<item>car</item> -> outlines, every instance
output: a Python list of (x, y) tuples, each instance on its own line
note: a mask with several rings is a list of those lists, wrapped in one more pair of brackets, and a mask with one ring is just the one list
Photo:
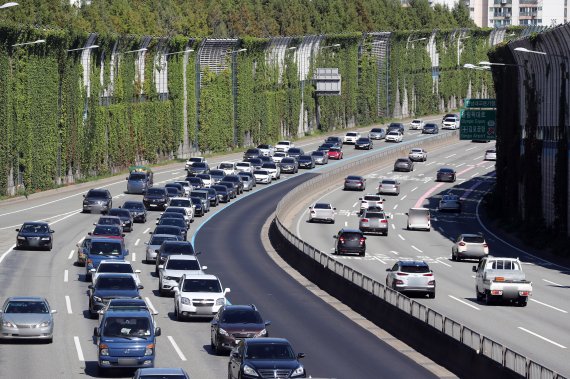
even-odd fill
[(272, 175), (272, 179), (276, 180), (280, 179), (280, 174), (281, 172), (279, 164), (273, 163), (271, 163), (267, 162), (269, 163), (264, 163), (261, 168), (263, 170), (267, 170)]
[(148, 188), (152, 186), (153, 182), (153, 175), (151, 170), (143, 166), (135, 166), (130, 172), (128, 177), (126, 177), (127, 183), (127, 188), (126, 192), (130, 194), (143, 194)]
[(127, 249), (123, 240), (100, 237), (92, 237), (86, 259), (85, 270), (85, 280), (91, 280), (92, 269), (97, 269), (100, 263), (104, 260), (124, 260), (129, 253), (128, 249)]
[(364, 191), (366, 187), (366, 180), (364, 177), (360, 176), (352, 175), (350, 175), (346, 177), (344, 181), (344, 185), (343, 189), (346, 190), (357, 190)]
[(281, 172), (286, 173), (291, 173), (293, 174), (298, 172), (298, 163), (297, 159), (290, 157), (285, 157), (287, 158), (283, 158), (280, 164), (280, 166)]
[(133, 217), (130, 211), (125, 209), (119, 208), (111, 208), (108, 213), (109, 216), (116, 216), (120, 218), (122, 223), (122, 227), (124, 231), (132, 232), (133, 230), (133, 226), (134, 222)]
[(209, 174), (210, 174), (211, 178), (212, 178), (213, 184), (217, 184), (218, 182), (222, 180), (222, 178), (226, 175), (224, 171), (223, 170), (215, 169), (213, 170), (211, 170)]
[(261, 168), (261, 166), (264, 162), (259, 158), (251, 158), (246, 161), (251, 164), (252, 170), (253, 173), (253, 170)]
[(157, 225), (153, 231), (148, 233), (153, 234), (168, 234), (172, 235), (177, 236), (184, 241), (187, 234), (186, 230), (182, 228), (177, 226), (167, 225)]
[[(168, 212), (173, 212), (173, 209), (182, 208), (184, 209), (186, 215), (185, 219), (189, 225), (193, 221), (194, 215), (194, 207), (192, 201), (187, 197), (177, 197), (170, 200), (170, 206), (166, 209), (172, 209)], [(178, 211), (174, 211), (178, 213), (183, 213)]]
[(82, 212), (85, 213), (98, 212), (106, 214), (108, 210), (112, 208), (112, 197), (110, 191), (106, 189), (90, 189), (87, 194), (83, 195), (84, 199), (83, 198)]
[(388, 132), (385, 138), (385, 141), (388, 142), (402, 142), (403, 138), (403, 136), (400, 132), (396, 131), (392, 131)]
[(194, 177), (186, 177), (186, 180), (190, 183), (191, 187), (191, 195), (194, 190), (205, 188), (205, 184), (201, 177), (196, 176), (192, 176)]
[(453, 168), (443, 167), (438, 170), (436, 174), (436, 182), (455, 182), (456, 180), (456, 172)]
[(338, 136), (330, 136), (326, 138), (324, 142), (327, 143), (331, 143), (335, 145), (340, 148), (342, 148), (343, 144), (343, 138), (342, 138)]
[(386, 277), (386, 287), (399, 292), (412, 293), (420, 293), (426, 295), (430, 298), (435, 298), (436, 286), (436, 282), (434, 274), (425, 261), (403, 260), (398, 260), (392, 267), (386, 270), (388, 273)]
[(376, 140), (380, 140), (385, 138), (386, 132), (387, 131), (383, 128), (372, 128), (369, 132), (368, 134), (370, 139)]
[(218, 355), (225, 351), (229, 351), (236, 347), (242, 339), (268, 337), (267, 326), (271, 325), (271, 321), (265, 321), (257, 308), (253, 304), (245, 305), (240, 305), (228, 304), (221, 307), (210, 323), (210, 327), (211, 343), (210, 341), (211, 350)]
[(395, 122), (393, 122), (389, 124), (387, 128), (387, 134), (388, 134), (393, 131), (396, 131), (403, 135), (405, 132), (405, 128), (403, 123)]
[(169, 205), (170, 199), (165, 188), (163, 187), (152, 187), (147, 190), (143, 198), (143, 204), (147, 210), (164, 210)]
[(464, 233), (457, 236), (452, 247), (451, 259), (454, 261), (460, 261), (463, 259), (475, 259), (480, 260), (489, 255), (489, 250), (487, 242), (482, 234), (478, 234)]
[(409, 153), (408, 156), (409, 159), (415, 162), (415, 161), (419, 161), (424, 162), (427, 160), (427, 151), (422, 148), (412, 148)]
[(88, 232), (89, 236), (101, 237), (121, 239), (124, 239), (125, 235), (122, 231), (122, 227), (115, 225), (103, 225), (97, 224), (92, 232)]
[(328, 163), (328, 157), (329, 159), (327, 152), (323, 151), (315, 151), (311, 152), (311, 157), (312, 155), (315, 161), (315, 164), (323, 165)]
[[(212, 198), (212, 197), (209, 192), (205, 189), (201, 189), (201, 190), (192, 191), (191, 198), (199, 198), (201, 199), (204, 210), (205, 214), (206, 213), (210, 211), (210, 206)], [(218, 201), (216, 196), (216, 202)]]
[[(191, 183), (185, 180), (175, 180), (177, 181), (173, 181), (173, 183), (177, 183), (181, 185), (184, 193), (183, 196), (187, 197), (189, 196), (192, 189)], [(204, 174), (199, 174), (202, 175), (206, 175)], [(210, 178), (211, 180), (211, 176), (210, 174)]]
[(477, 301), (483, 301), (487, 305), (500, 301), (506, 301), (514, 304), (520, 307), (525, 307), (532, 293), (532, 282), (528, 280), (526, 276), (519, 258), (507, 257), (498, 257), (488, 256), (481, 259), (477, 266), (472, 267), (476, 284), (475, 288)]
[(91, 270), (91, 279), (94, 284), (97, 280), (98, 276), (104, 273), (117, 273), (128, 274), (132, 276), (138, 286), (142, 284), (138, 275), (142, 272), (139, 270), (133, 270), (131, 263), (127, 261), (111, 260), (102, 260), (96, 270), (95, 268)]
[(176, 187), (168, 186), (170, 187), (165, 187), (167, 194), (168, 197), (171, 198), (175, 197), (179, 197), (183, 195), (183, 193), (182, 189)]
[(321, 151), (325, 153), (327, 153), (329, 149), (336, 146), (336, 144), (330, 143), (322, 143), (317, 149), (317, 151)]
[(373, 140), (367, 137), (359, 137), (354, 143), (355, 149), (365, 149), (369, 150), (373, 148)]
[(484, 155), (484, 160), (487, 161), (496, 161), (496, 149), (487, 149)]
[(373, 210), (373, 208), (363, 210), (359, 220), (359, 230), (363, 233), (369, 233), (382, 234), (387, 237), (389, 231), (388, 226), (388, 217), (385, 212), (377, 210), (375, 206)]
[[(187, 226), (184, 220), (185, 219), (177, 218), (169, 218), (167, 214), (157, 220), (156, 225), (159, 226), (173, 226), (179, 228), (182, 237), (182, 241), (187, 239)], [(168, 234), (163, 231), (160, 232), (163, 234)]]
[(262, 154), (260, 149), (255, 148), (251, 148), (247, 150), (246, 150), (243, 156), (243, 160), (245, 161), (252, 158), (259, 158)]
[(442, 129), (450, 129), (454, 130), (459, 128), (460, 121), (460, 117), (458, 115), (454, 114), (448, 114), (443, 118), (442, 123)]
[(422, 130), (422, 134), (438, 134), (439, 132), (439, 125), (438, 125), (435, 123), (426, 123), (423, 128)]
[(327, 154), (330, 160), (331, 159), (338, 160), (343, 159), (343, 153), (341, 149), (341, 148), (336, 147), (332, 147), (327, 153)]
[(239, 175), (242, 180), (244, 189), (244, 191), (251, 191), (255, 185), (255, 178), (252, 173), (246, 172), (241, 172), (237, 174)]
[(186, 191), (185, 190), (183, 185), (179, 183), (175, 182), (169, 182), (164, 185), (164, 187), (168, 189), (170, 187), (172, 187), (176, 189), (180, 195), (181, 196), (183, 196)]
[(118, 208), (120, 208), (128, 210), (130, 212), (134, 222), (146, 223), (147, 219), (147, 212), (143, 202), (141, 201), (127, 201)]
[(93, 284), (88, 286), (89, 290), (89, 300), (88, 311), (91, 318), (97, 318), (99, 314), (111, 299), (117, 298), (126, 299), (141, 299), (139, 290), (144, 288), (142, 285), (138, 285), (131, 274), (111, 273), (103, 273), (98, 276), (97, 281)]
[(272, 177), (271, 173), (267, 170), (263, 170), (259, 169), (261, 170), (256, 170), (253, 172), (254, 178), (255, 176), (256, 183), (267, 184), (271, 183), (272, 179)]
[(32, 248), (43, 249), (51, 251), (53, 247), (53, 237), (54, 229), (53, 231), (47, 222), (24, 222), (20, 228), (16, 229), (17, 234), (16, 239), (16, 248), (19, 249)]
[(92, 224), (95, 225), (104, 225), (117, 226), (121, 228), (122, 230), (122, 220), (117, 216), (101, 216), (96, 223)]
[(173, 255), (186, 255), (193, 256), (197, 255), (195, 251), (191, 242), (187, 241), (165, 241), (158, 249), (155, 261), (155, 274), (159, 275), (159, 266), (164, 265), (168, 256)]
[(152, 234), (149, 241), (144, 243), (147, 245), (146, 250), (146, 258), (144, 263), (155, 263), (157, 254), (163, 242), (168, 241), (183, 241), (181, 236), (166, 234)]
[(200, 274), (207, 269), (207, 266), (201, 266), (200, 263), (195, 255), (165, 255), (161, 254), (161, 262), (163, 255), (165, 258), (164, 263), (158, 264), (158, 272), (159, 280), (158, 289), (160, 297), (172, 292), (174, 287), (177, 286), (179, 281), (183, 274), (187, 273), (196, 274)]
[(289, 157), (294, 158), (298, 160), (298, 159), (300, 156), (305, 154), (304, 150), (302, 148), (298, 148), (296, 147), (294, 148), (290, 148), (288, 151), (288, 153)]
[(187, 169), (187, 174), (190, 176), (194, 176), (197, 174), (201, 173), (208, 174), (210, 170), (209, 166), (207, 162), (193, 162)]
[(202, 190), (206, 192), (207, 192), (207, 197), (210, 202), (210, 207), (214, 206), (218, 206), (220, 201), (218, 198), (216, 190), (209, 187)]
[(295, 354), (291, 344), (286, 339), (280, 338), (248, 338), (243, 340), (231, 351), (228, 367), (228, 379), (265, 378), (306, 378), (306, 370), (298, 360), (305, 357), (304, 353)]
[(257, 159), (260, 159), (262, 161), (262, 165), (266, 163), (275, 163), (272, 156), (261, 156)]
[(267, 144), (260, 144), (256, 147), (261, 151), (261, 155), (264, 156), (273, 156), (275, 149), (273, 145)]
[(288, 152), (288, 151), (291, 147), (295, 147), (294, 143), (290, 141), (286, 140), (282, 140), (284, 141), (279, 141), (275, 146), (274, 148), (275, 152)]
[[(196, 177), (202, 180), (204, 187), (204, 188), (208, 188), (214, 183), (212, 183), (213, 181), (212, 176), (209, 174), (197, 174)], [(188, 196), (190, 195), (185, 195)]]
[(197, 317), (209, 317), (213, 318), (222, 306), (226, 305), (226, 295), (230, 292), (230, 288), (224, 289), (218, 277), (208, 274), (183, 274), (179, 282), (178, 286), (174, 287), (174, 311), (176, 320), (181, 321), (186, 318)]
[(407, 223), (407, 230), (425, 230), (429, 232), (431, 229), (431, 220), (430, 211), (428, 208), (419, 207), (415, 208), (410, 208), (408, 212), (405, 213), (408, 218)]
[(219, 202), (227, 203), (231, 201), (231, 196), (230, 192), (226, 186), (217, 184), (209, 188), (216, 191)]
[(158, 378), (163, 379), (190, 379), (190, 377), (184, 369), (180, 368), (141, 368), (136, 371), (132, 379), (154, 379)]
[(315, 160), (313, 156), (307, 154), (303, 154), (298, 157), (298, 160), (299, 168), (310, 169), (316, 168), (315, 167)]
[(380, 180), (377, 190), (377, 194), (382, 194), (399, 195), (400, 193), (400, 183), (398, 180), (389, 178), (385, 178)]
[(366, 248), (366, 238), (363, 232), (358, 229), (343, 228), (336, 235), (332, 235), (335, 240), (335, 244), (333, 254), (338, 254), (355, 253), (362, 257), (365, 256)]
[(225, 161), (218, 164), (217, 169), (224, 171), (225, 175), (230, 175), (236, 173), (236, 163), (234, 162), (229, 161)]
[(236, 173), (245, 172), (249, 172), (250, 174), (253, 170), (253, 167), (251, 163), (252, 162), (237, 162), (236, 165)]
[(445, 194), (447, 195), (443, 195), (439, 202), (438, 209), (440, 211), (452, 211), (460, 213), (462, 209), (462, 204), (460, 199), (459, 196), (452, 194)]
[(161, 224), (159, 220), (168, 219), (175, 219), (179, 221), (180, 222), (175, 223), (171, 223), (184, 228), (185, 230), (189, 229), (189, 225), (185, 216), (183, 213), (173, 212), (163, 212), (157, 219), (156, 225)]
[(414, 119), (410, 122), (409, 129), (412, 130), (422, 130), (425, 123), (423, 120), (419, 119)]
[(243, 187), (243, 183), (239, 176), (234, 174), (235, 175), (226, 175), (222, 180), (222, 182), (228, 182), (233, 184), (237, 195), (242, 194), (244, 190)]
[(360, 202), (360, 208), (359, 206), (360, 212), (358, 213), (361, 213), (366, 210), (372, 207), (376, 207), (380, 209), (378, 210), (383, 210), (384, 206), (385, 199), (379, 195), (377, 194), (367, 194), (364, 196), (359, 198)]
[(275, 163), (280, 163), (283, 158), (288, 157), (288, 154), (285, 152), (275, 152), (272, 157)]
[(343, 138), (343, 143), (348, 144), (354, 144), (358, 138), (362, 137), (361, 136), (360, 132), (347, 132)]
[(54, 327), (54, 319), (53, 314), (58, 312), (51, 308), (47, 300), (42, 297), (26, 296), (8, 297), (2, 306), (0, 314), (0, 340), (27, 340), (32, 339), (43, 340), (49, 343), (53, 343)]
[(87, 236), (82, 239), (82, 241), (76, 244), (77, 250), (77, 257), (76, 262), (75, 264), (79, 266), (85, 266), (88, 253), (90, 246), (91, 240), (91, 236)]
[(221, 181), (217, 184), (220, 185), (225, 186), (228, 190), (230, 196), (230, 200), (232, 198), (236, 198), (237, 196), (237, 189), (235, 184), (231, 182)]
[[(189, 227), (191, 223), (193, 220), (193, 214), (191, 215), (190, 216), (189, 211), (190, 205), (189, 207), (187, 203), (177, 202), (175, 203), (180, 204), (182, 205), (180, 206), (176, 206), (172, 205), (166, 208), (161, 214), (161, 216), (168, 214), (176, 213), (181, 215), (184, 219), (188, 227)], [(192, 203), (192, 208), (195, 209), (195, 208)]]
[(407, 158), (399, 158), (395, 160), (393, 171), (405, 171), (410, 172), (414, 170), (414, 162), (410, 159), (406, 157)]
[(309, 217), (308, 222), (322, 221), (327, 222), (334, 224), (335, 220), (336, 208), (329, 203), (316, 203), (309, 207)]
[(193, 163), (197, 163), (207, 162), (205, 157), (191, 157), (186, 161), (185, 168), (187, 171)]
[(203, 217), (207, 211), (206, 210), (205, 202), (200, 198), (196, 197), (191, 197), (190, 199), (193, 205), (195, 211), (195, 215), (201, 217)]

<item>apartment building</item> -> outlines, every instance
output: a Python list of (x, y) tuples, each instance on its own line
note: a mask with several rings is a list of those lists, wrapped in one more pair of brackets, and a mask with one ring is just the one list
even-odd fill
[(501, 27), (515, 25), (529, 26), (528, 25), (550, 26), (562, 24), (568, 22), (567, 6), (568, 0), (465, 0), (470, 10), (470, 16), (479, 27)]

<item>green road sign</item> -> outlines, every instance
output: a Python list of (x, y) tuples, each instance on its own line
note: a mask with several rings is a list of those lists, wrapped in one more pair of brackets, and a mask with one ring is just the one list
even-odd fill
[(496, 140), (496, 110), (488, 110), (462, 109), (460, 116), (460, 140)]
[(465, 99), (464, 102), (464, 107), (467, 108), (496, 108), (496, 99), (488, 98), (486, 99)]

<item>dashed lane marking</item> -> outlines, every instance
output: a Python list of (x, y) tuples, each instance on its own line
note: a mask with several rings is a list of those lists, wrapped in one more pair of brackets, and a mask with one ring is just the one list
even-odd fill
[(74, 341), (78, 357), (79, 361), (83, 362), (85, 361), (81, 346), (80, 341), (78, 336), (74, 336)]
[(75, 250), (71, 250), (70, 254), (68, 256), (68, 260), (72, 259), (73, 256), (75, 252)]
[(187, 360), (183, 353), (177, 344), (172, 336), (167, 336), (168, 339), (172, 345), (174, 349), (182, 361), (186, 361)]
[(72, 310), (70, 298), (67, 294), (65, 297), (66, 306), (68, 315), (73, 313)]
[(476, 310), (480, 310), (481, 309), (467, 302), (452, 295), (447, 295), (451, 298), (459, 302), (472, 308)]

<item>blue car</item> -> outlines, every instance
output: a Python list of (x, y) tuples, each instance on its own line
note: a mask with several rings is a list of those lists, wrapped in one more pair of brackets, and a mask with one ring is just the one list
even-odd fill
[(91, 269), (98, 269), (99, 263), (103, 260), (110, 260), (114, 259), (119, 260), (124, 260), (129, 253), (126, 248), (123, 240), (111, 238), (95, 238), (93, 237), (88, 247), (83, 251), (86, 255), (86, 262), (85, 266), (86, 270), (86, 280), (91, 279)]

